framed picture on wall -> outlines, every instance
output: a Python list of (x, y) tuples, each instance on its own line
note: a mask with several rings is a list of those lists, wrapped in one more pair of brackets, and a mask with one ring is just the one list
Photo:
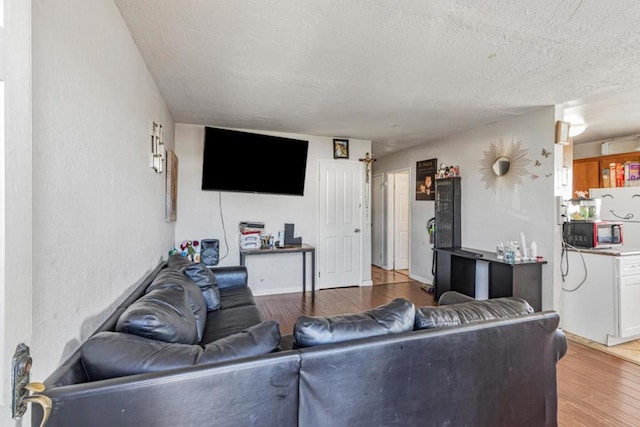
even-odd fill
[(166, 181), (165, 216), (165, 222), (175, 222), (177, 219), (177, 188), (178, 166), (178, 158), (173, 150), (167, 150), (166, 155)]
[(349, 158), (349, 143), (348, 139), (333, 139), (333, 147), (334, 159), (338, 159), (342, 158), (347, 159)]
[(416, 200), (435, 200), (435, 176), (437, 169), (437, 158), (419, 161), (416, 164)]

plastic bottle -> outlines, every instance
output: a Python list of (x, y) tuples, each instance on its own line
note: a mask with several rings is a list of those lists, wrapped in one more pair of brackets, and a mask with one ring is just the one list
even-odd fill
[(530, 248), (530, 259), (535, 260), (537, 259), (537, 245), (535, 241), (532, 241)]

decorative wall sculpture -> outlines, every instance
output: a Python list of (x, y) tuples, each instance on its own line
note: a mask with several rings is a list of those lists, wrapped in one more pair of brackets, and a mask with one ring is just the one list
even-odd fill
[(480, 172), (482, 176), (481, 181), (485, 182), (485, 189), (491, 188), (495, 192), (500, 189), (513, 190), (516, 184), (523, 185), (523, 177), (529, 174), (526, 166), (532, 161), (527, 158), (528, 149), (524, 148), (521, 141), (517, 141), (513, 137), (509, 142), (500, 137), (497, 142), (490, 144), (489, 150), (483, 152), (485, 157), (480, 161)]

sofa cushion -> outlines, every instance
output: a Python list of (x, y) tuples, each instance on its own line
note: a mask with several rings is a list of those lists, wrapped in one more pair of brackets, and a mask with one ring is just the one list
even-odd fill
[(533, 308), (523, 299), (515, 297), (505, 297), (485, 300), (477, 300), (456, 304), (434, 307), (430, 306), (426, 307), (421, 307), (416, 310), (415, 323), (415, 329), (426, 329), (440, 327), (451, 326), (488, 320), (499, 319), (530, 314), (534, 312)]
[(205, 332), (200, 343), (202, 346), (212, 342), (228, 336), (242, 331), (261, 322), (262, 322), (259, 311), (256, 306), (243, 306), (232, 308), (219, 310), (208, 314)]
[(192, 263), (193, 262), (187, 259), (187, 258), (183, 256), (179, 253), (175, 253), (175, 254), (169, 256), (167, 262), (167, 267), (169, 268), (180, 269)]
[(104, 331), (94, 335), (85, 342), (80, 349), (82, 361), (88, 376), (91, 381), (99, 380), (148, 372), (154, 372), (194, 365), (202, 354), (204, 350), (198, 345), (193, 345), (177, 343), (170, 343), (126, 333)]
[(277, 350), (280, 340), (279, 322), (271, 320), (255, 325), (245, 330), (209, 344), (204, 349), (198, 345), (192, 345), (164, 342), (124, 333), (114, 332), (100, 332), (91, 337), (81, 348), (82, 361), (90, 381), (99, 380), (135, 374), (161, 371), (189, 366), (216, 363), (265, 354)]
[(168, 268), (176, 269), (182, 272), (194, 282), (200, 289), (204, 298), (208, 311), (213, 311), (220, 308), (220, 295), (215, 277), (211, 270), (201, 263), (192, 262), (180, 254), (173, 254), (168, 259), (167, 264)]
[(242, 331), (212, 342), (206, 345), (202, 356), (198, 362), (202, 364), (207, 363), (220, 362), (269, 353), (277, 350), (281, 340), (281, 336), (278, 322), (274, 320), (270, 320), (261, 322)]
[(194, 344), (198, 342), (198, 335), (196, 321), (185, 288), (181, 286), (156, 288), (141, 297), (129, 306), (118, 319), (115, 328), (117, 332), (127, 333), (167, 342), (189, 344)]
[(415, 314), (415, 307), (413, 303), (403, 298), (398, 298), (388, 303), (358, 314), (350, 314), (325, 317), (313, 316), (300, 316), (295, 323), (293, 333), (295, 348), (309, 347), (322, 344), (335, 343), (355, 339), (408, 331), (413, 329)]
[(207, 309), (204, 297), (196, 284), (179, 270), (174, 268), (165, 268), (159, 272), (156, 277), (148, 287), (146, 291), (147, 293), (156, 289), (171, 287), (180, 287), (184, 288), (186, 293), (189, 304), (196, 320), (197, 332), (199, 341), (203, 335), (207, 314)]
[(221, 300), (221, 304), (220, 308), (224, 310), (225, 309), (244, 306), (254, 306), (256, 305), (254, 296), (250, 288), (246, 286), (237, 286), (233, 287), (220, 289)]

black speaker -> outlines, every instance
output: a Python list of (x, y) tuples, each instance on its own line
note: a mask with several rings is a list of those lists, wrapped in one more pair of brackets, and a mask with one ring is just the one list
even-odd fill
[(218, 264), (219, 260), (219, 239), (201, 239), (201, 248), (200, 259), (203, 264), (207, 266), (213, 266)]

